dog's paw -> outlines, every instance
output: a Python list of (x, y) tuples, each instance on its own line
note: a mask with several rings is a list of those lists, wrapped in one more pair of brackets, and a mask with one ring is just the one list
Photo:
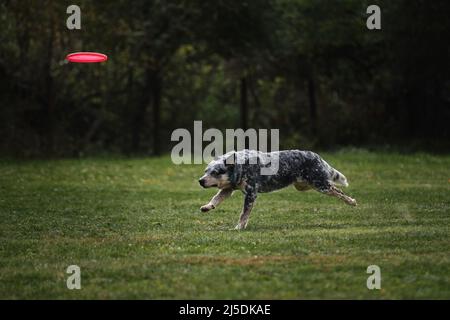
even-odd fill
[(246, 227), (246, 225), (244, 224), (238, 223), (235, 228), (235, 230), (244, 230)]
[(207, 212), (215, 208), (214, 207), (214, 206), (208, 204), (203, 206), (199, 209), (203, 212)]

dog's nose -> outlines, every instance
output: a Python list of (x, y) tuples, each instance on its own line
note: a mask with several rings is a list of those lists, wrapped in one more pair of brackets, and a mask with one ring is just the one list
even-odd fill
[(205, 180), (203, 179), (199, 179), (199, 184), (203, 187), (205, 187)]

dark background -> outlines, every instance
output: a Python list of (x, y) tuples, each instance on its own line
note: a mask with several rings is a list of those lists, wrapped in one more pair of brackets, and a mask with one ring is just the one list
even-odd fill
[[(0, 0), (0, 155), (16, 157), (50, 157), (107, 154), (159, 154), (170, 151), (170, 132), (179, 127), (193, 129), (193, 120), (203, 120), (203, 128), (280, 128), (281, 148), (309, 148), (332, 149), (348, 146), (414, 151), (419, 150), (446, 152), (450, 151), (450, 45), (450, 2), (442, 0), (338, 1), (313, 0), (185, 1), (16, 1)], [(109, 55), (109, 61), (101, 64), (73, 64), (64, 62), (66, 54), (77, 51), (97, 51)], [(366, 8), (371, 4), (380, 5), (382, 13), (382, 31), (366, 29)], [(81, 30), (68, 30), (66, 9), (71, 3), (81, 6)]]

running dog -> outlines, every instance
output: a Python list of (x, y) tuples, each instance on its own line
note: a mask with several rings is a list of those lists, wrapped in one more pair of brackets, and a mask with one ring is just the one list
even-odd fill
[[(204, 188), (216, 187), (221, 190), (205, 205), (200, 208), (202, 212), (207, 212), (215, 208), (236, 190), (241, 190), (245, 195), (244, 205), (236, 229), (241, 230), (246, 228), (250, 214), (258, 193), (263, 193), (281, 189), (293, 184), (297, 190), (302, 191), (313, 189), (327, 195), (337, 197), (349, 205), (356, 206), (356, 200), (343, 193), (336, 185), (348, 186), (346, 177), (341, 173), (332, 167), (316, 153), (309, 151), (289, 150), (266, 153), (252, 150), (232, 151), (210, 162), (207, 167), (204, 174), (199, 180), (200, 185)], [(273, 161), (277, 162), (276, 170), (269, 174), (262, 174), (263, 170), (273, 166)]]

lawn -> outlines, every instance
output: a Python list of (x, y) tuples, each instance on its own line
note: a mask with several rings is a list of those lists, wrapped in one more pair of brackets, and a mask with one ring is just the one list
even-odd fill
[[(173, 165), (169, 157), (128, 159), (124, 158), (107, 158), (17, 161), (0, 161), (0, 299), (37, 298), (60, 299), (304, 299), (330, 298), (382, 299), (425, 298), (450, 299), (450, 156), (436, 156), (424, 154), (405, 155), (349, 150), (322, 156), (346, 175), (350, 184), (347, 193), (358, 200), (358, 208), (349, 207), (339, 200), (312, 191), (298, 192), (292, 187), (274, 193), (260, 195), (246, 231), (234, 230), (244, 198), (237, 192), (212, 213), (201, 213), (198, 208), (207, 202), (216, 190), (202, 190), (196, 181), (204, 169), (199, 165)], [(66, 286), (66, 268), (73, 263), (81, 268), (81, 290), (68, 290)], [(368, 265), (378, 265), (381, 269), (381, 290), (367, 290)]]

